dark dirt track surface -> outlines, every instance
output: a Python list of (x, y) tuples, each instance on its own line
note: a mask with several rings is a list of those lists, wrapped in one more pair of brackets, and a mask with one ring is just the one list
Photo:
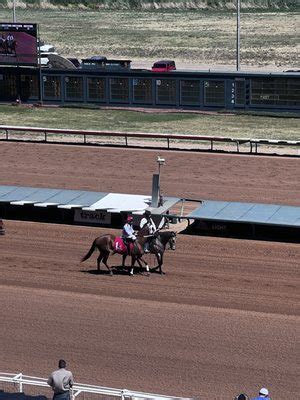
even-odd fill
[[(179, 235), (176, 252), (166, 252), (165, 275), (137, 276), (95, 274), (96, 255), (84, 263), (79, 262), (97, 235), (108, 230), (96, 228), (5, 221), (7, 234), (0, 237), (0, 371), (21, 372), (29, 375), (46, 377), (61, 357), (66, 358), (78, 382), (172, 395), (198, 397), (202, 399), (231, 399), (242, 390), (253, 396), (261, 386), (269, 387), (273, 400), (295, 399), (299, 390), (299, 379), (297, 340), (299, 336), (299, 270), (300, 246), (296, 244)], [(156, 159), (157, 151), (128, 150), (30, 144), (0, 143), (0, 185), (17, 185), (91, 190), (126, 193), (150, 194), (152, 174), (157, 170)], [(159, 152), (168, 160), (162, 171), (162, 185), (164, 194), (191, 198), (259, 202), (300, 205), (299, 158), (254, 157), (193, 153)], [(112, 265), (119, 265), (118, 255), (111, 259)]]

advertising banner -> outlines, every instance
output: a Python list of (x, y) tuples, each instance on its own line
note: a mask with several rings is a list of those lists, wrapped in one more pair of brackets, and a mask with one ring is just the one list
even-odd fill
[(77, 223), (83, 223), (97, 225), (110, 225), (111, 223), (111, 214), (104, 211), (99, 210), (93, 211), (78, 209), (76, 209), (74, 215), (74, 222)]
[(0, 65), (13, 65), (36, 66), (38, 63), (37, 28), (37, 24), (9, 23), (0, 23)]

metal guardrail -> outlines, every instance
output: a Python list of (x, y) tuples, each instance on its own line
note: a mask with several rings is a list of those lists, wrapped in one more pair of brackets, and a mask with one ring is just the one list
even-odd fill
[[(194, 400), (190, 398), (187, 398), (168, 396), (150, 393), (138, 392), (132, 391), (125, 389), (120, 389), (91, 385), (76, 383), (74, 383), (71, 393), (72, 399), (81, 398), (77, 396), (83, 395), (88, 393), (93, 394), (105, 395), (115, 397), (119, 397), (123, 400), (128, 399), (134, 399), (165, 400)], [(21, 373), (16, 374), (8, 373), (4, 373), (0, 372), (0, 382), (12, 383), (19, 386), (19, 393), (23, 392), (23, 387), (27, 385), (30, 386), (47, 387), (51, 390), (48, 384), (46, 379), (37, 377), (33, 377), (25, 375)]]
[[(6, 141), (15, 140), (14, 137), (17, 133), (30, 134), (42, 134), (44, 142), (49, 142), (49, 137), (57, 135), (64, 136), (82, 136), (82, 144), (88, 144), (87, 138), (92, 137), (103, 137), (124, 138), (124, 146), (129, 147), (129, 139), (142, 139), (146, 140), (151, 139), (158, 139), (166, 142), (166, 149), (171, 149), (171, 144), (178, 143), (179, 141), (190, 142), (206, 142), (210, 143), (210, 151), (217, 150), (213, 147), (215, 143), (220, 143), (235, 144), (237, 152), (240, 152), (240, 145), (249, 144), (249, 153), (254, 154), (258, 154), (259, 145), (294, 147), (300, 147), (300, 140), (274, 140), (262, 139), (240, 138), (234, 138), (218, 136), (208, 136), (185, 134), (150, 133), (138, 132), (101, 131), (86, 130), (64, 129), (14, 126), (0, 125), (0, 129), (4, 134)], [(172, 149), (176, 149), (175, 145)]]

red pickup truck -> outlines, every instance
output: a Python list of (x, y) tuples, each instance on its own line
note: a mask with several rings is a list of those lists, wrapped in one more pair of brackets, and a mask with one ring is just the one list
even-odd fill
[(176, 70), (176, 68), (175, 61), (171, 60), (160, 60), (162, 61), (158, 61), (153, 64), (152, 69), (153, 72), (165, 72), (169, 71)]

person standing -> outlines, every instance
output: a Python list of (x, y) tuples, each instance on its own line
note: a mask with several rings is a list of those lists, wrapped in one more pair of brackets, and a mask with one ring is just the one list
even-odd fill
[(249, 397), (244, 393), (242, 393), (238, 395), (233, 399), (236, 400), (249, 400)]
[(54, 393), (53, 396), (53, 400), (71, 400), (70, 391), (72, 387), (74, 382), (72, 372), (66, 369), (66, 361), (64, 359), (59, 360), (58, 369), (51, 373), (47, 381), (48, 384), (52, 389)]
[(149, 234), (153, 234), (156, 232), (157, 228), (151, 216), (151, 211), (149, 210), (145, 210), (143, 217), (140, 222), (140, 229), (141, 229), (146, 225), (148, 226), (149, 230)]
[(11, 45), (13, 43), (14, 39), (14, 38), (13, 34), (9, 32), (6, 39), (8, 44)]
[[(151, 217), (151, 211), (146, 209), (140, 222), (140, 229), (142, 229), (146, 226), (148, 227), (149, 231), (149, 235), (154, 235), (157, 230), (157, 228), (152, 218)], [(144, 245), (144, 251), (145, 253), (149, 253), (150, 252), (149, 247), (150, 241), (147, 239)]]
[(4, 34), (2, 34), (0, 38), (0, 52), (6, 52), (6, 38)]
[(6, 36), (7, 48), (8, 52), (11, 53), (13, 52), (14, 37), (12, 33), (8, 33), (7, 38)]
[(269, 396), (269, 392), (268, 389), (264, 388), (261, 388), (259, 392), (259, 396), (251, 399), (252, 400), (271, 400)]

